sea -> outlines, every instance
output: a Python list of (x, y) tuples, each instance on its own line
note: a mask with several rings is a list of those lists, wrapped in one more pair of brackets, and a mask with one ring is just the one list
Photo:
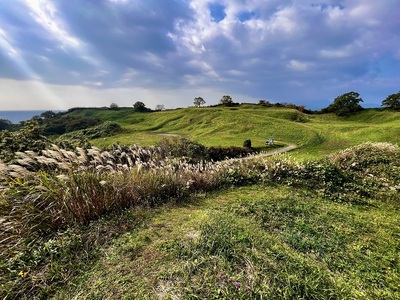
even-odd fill
[[(5, 119), (10, 121), (15, 124), (17, 124), (23, 121), (29, 120), (33, 117), (39, 115), (47, 110), (18, 110), (16, 111), (0, 111), (0, 119)], [(52, 111), (55, 112), (61, 112), (58, 110), (59, 111), (54, 110)]]

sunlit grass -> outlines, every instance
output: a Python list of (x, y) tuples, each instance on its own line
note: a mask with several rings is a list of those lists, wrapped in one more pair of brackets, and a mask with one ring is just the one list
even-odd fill
[(81, 110), (72, 112), (76, 114), (81, 114), (86, 117), (94, 117), (119, 123), (125, 129), (121, 134), (92, 141), (97, 147), (105, 147), (118, 142), (122, 144), (138, 144), (143, 146), (154, 145), (162, 138), (162, 134), (175, 134), (189, 138), (208, 146), (241, 146), (244, 140), (250, 139), (257, 148), (262, 146), (270, 137), (284, 144), (297, 144), (300, 148), (293, 153), (301, 159), (317, 159), (335, 151), (366, 142), (385, 142), (400, 143), (400, 130), (399, 113), (387, 110), (369, 109), (347, 117), (338, 117), (333, 114), (311, 115), (303, 115), (307, 122), (303, 123), (294, 121), (297, 112), (293, 109), (283, 108), (270, 108), (253, 105), (242, 105), (234, 108), (222, 107), (187, 108), (150, 113), (137, 113), (130, 109), (122, 110)]
[(263, 298), (274, 299), (396, 299), (400, 296), (396, 285), (400, 278), (396, 236), (400, 235), (396, 211), (399, 205), (392, 203), (380, 203), (375, 206), (354, 206), (323, 200), (311, 191), (281, 187), (252, 186), (221, 192), (205, 197), (195, 198), (197, 202), (158, 209), (152, 218), (147, 221), (144, 228), (132, 230), (114, 240), (112, 245), (105, 250), (106, 255), (85, 276), (85, 281), (78, 280), (77, 287), (59, 292), (55, 299), (77, 296), (82, 299), (90, 299), (98, 297), (109, 299), (125, 298), (138, 299), (176, 298), (183, 299), (259, 299)]
[(86, 117), (90, 116), (106, 120), (111, 120), (119, 123), (126, 130), (123, 134), (93, 141), (96, 146), (104, 146), (119, 142), (134, 142), (143, 146), (152, 145), (162, 137), (157, 134), (176, 134), (186, 136), (207, 146), (241, 146), (246, 139), (254, 140), (258, 147), (271, 137), (284, 143), (292, 143), (301, 144), (306, 143), (309, 136), (308, 130), (299, 123), (291, 120), (292, 115), (296, 114), (293, 109), (253, 107), (247, 108), (215, 107), (211, 108), (190, 108), (150, 113), (136, 113), (132, 111), (130, 120), (125, 111), (120, 120), (116, 119), (119, 111), (105, 111), (104, 115), (99, 111), (91, 110), (87, 111), (83, 110), (82, 114)]

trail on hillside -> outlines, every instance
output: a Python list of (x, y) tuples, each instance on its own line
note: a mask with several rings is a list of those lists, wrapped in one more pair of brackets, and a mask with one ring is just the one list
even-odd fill
[(274, 155), (283, 153), (291, 151), (297, 148), (298, 146), (295, 144), (291, 144), (285, 147), (281, 148), (271, 151), (260, 153), (259, 156), (272, 156)]
[[(246, 156), (246, 157), (232, 159), (235, 160), (248, 159), (252, 159), (262, 157), (266, 157), (284, 153), (291, 151), (298, 148), (298, 145), (294, 144), (289, 144), (288, 146), (270, 151), (263, 152), (253, 155)], [(232, 160), (231, 158), (230, 160)]]

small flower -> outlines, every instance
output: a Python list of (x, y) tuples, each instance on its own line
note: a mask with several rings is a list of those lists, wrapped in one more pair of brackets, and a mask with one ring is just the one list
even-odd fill
[(221, 275), (221, 279), (225, 279), (226, 276), (223, 274)]
[(251, 289), (251, 287), (250, 286), (246, 286), (247, 291), (250, 291)]
[(239, 288), (241, 284), (239, 283), (241, 282), (234, 282), (234, 286), (238, 288)]
[(231, 282), (233, 280), (231, 278), (227, 278), (227, 282)]

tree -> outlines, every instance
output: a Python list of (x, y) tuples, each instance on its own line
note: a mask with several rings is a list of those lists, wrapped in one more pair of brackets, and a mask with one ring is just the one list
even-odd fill
[(116, 103), (112, 103), (111, 102), (110, 109), (117, 109), (119, 107)]
[(194, 100), (194, 104), (196, 107), (200, 107), (200, 106), (205, 104), (206, 103), (204, 99), (201, 97), (196, 97)]
[(386, 99), (382, 101), (382, 106), (386, 108), (398, 110), (400, 110), (400, 90), (398, 93), (389, 95)]
[(359, 97), (361, 95), (358, 93), (354, 92), (351, 92), (344, 94), (335, 98), (333, 103), (327, 107), (324, 111), (331, 112), (335, 113), (337, 116), (341, 116), (348, 115), (355, 112), (363, 110), (363, 109), (359, 104), (359, 102), (363, 102), (363, 99)]
[(40, 117), (43, 119), (52, 119), (56, 117), (57, 115), (56, 113), (50, 110), (48, 111), (44, 111), (46, 112), (41, 113)]
[(140, 112), (144, 112), (149, 110), (150, 109), (146, 108), (145, 104), (143, 102), (139, 101), (135, 102), (133, 106), (135, 111)]
[(233, 105), (233, 101), (231, 96), (227, 95), (225, 95), (221, 98), (219, 103), (226, 106), (230, 106)]
[(157, 104), (159, 105), (156, 105), (155, 110), (157, 111), (161, 111), (165, 109), (165, 106), (161, 104)]
[(0, 131), (3, 130), (9, 130), (13, 128), (13, 123), (10, 121), (6, 119), (0, 119)]

